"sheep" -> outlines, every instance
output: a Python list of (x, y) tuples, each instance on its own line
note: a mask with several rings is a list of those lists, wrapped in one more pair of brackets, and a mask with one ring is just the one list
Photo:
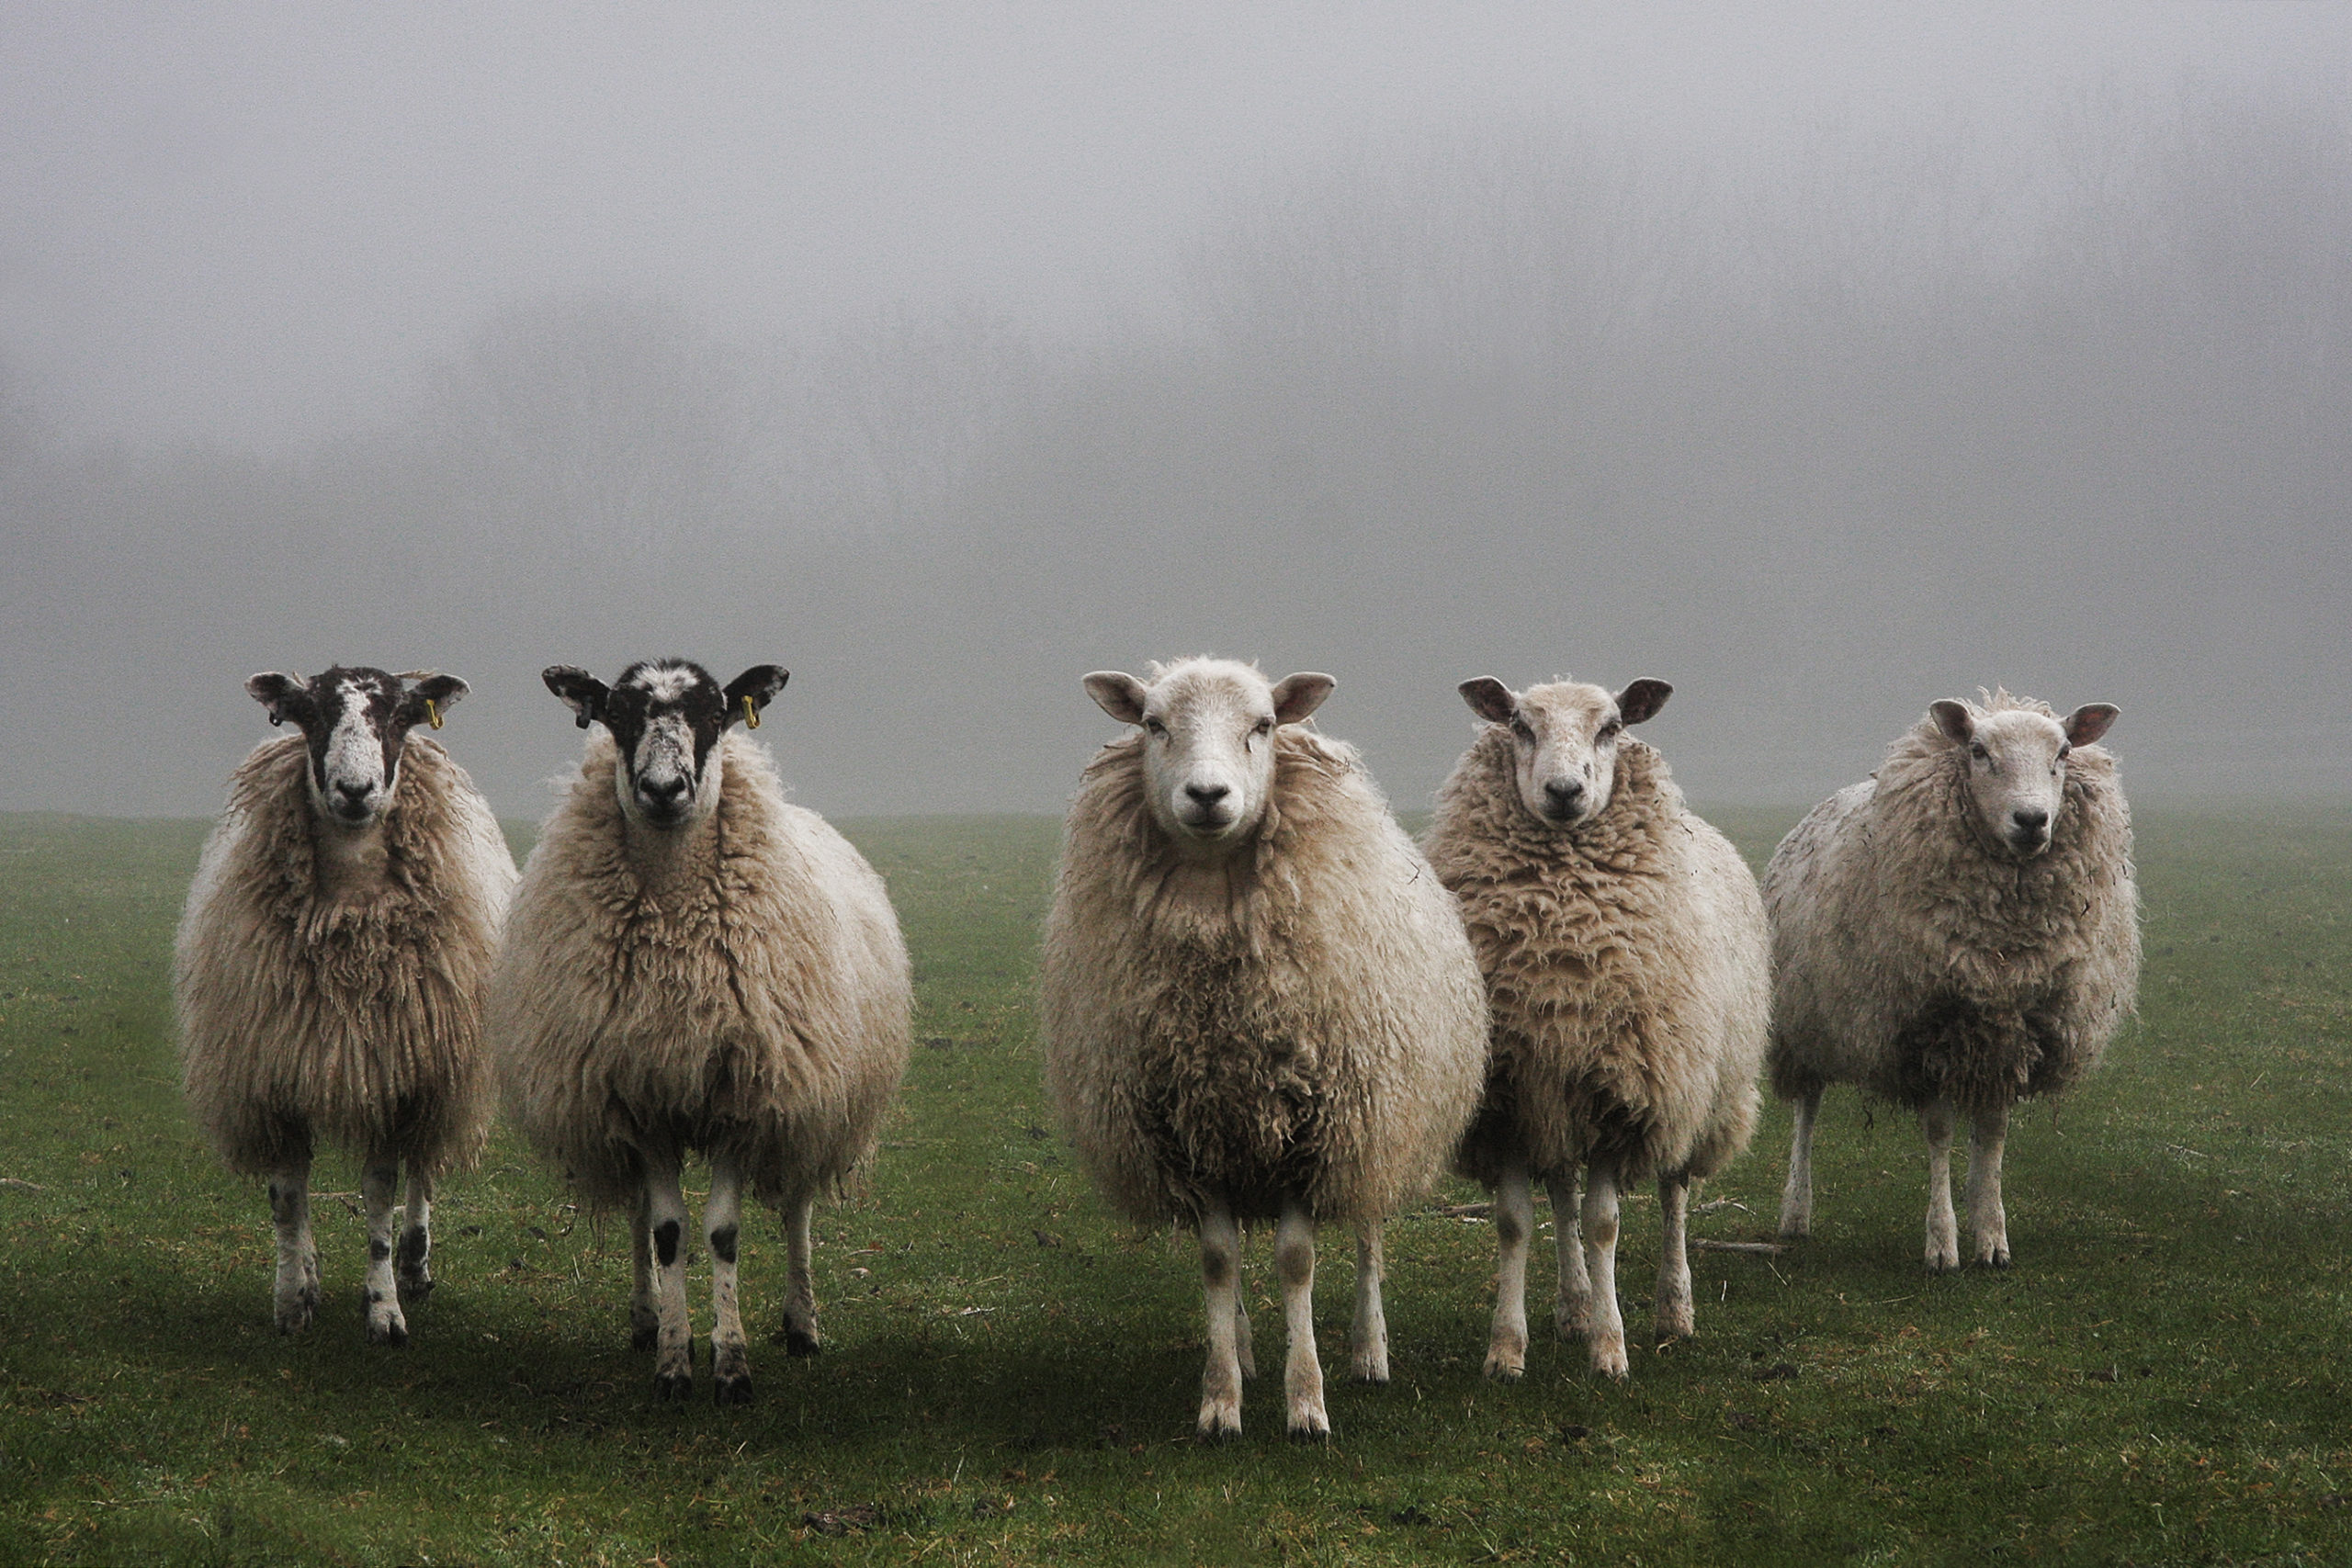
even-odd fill
[[(320, 1138), (359, 1155), (368, 1240), (365, 1325), (370, 1342), (401, 1346), (408, 1337), (401, 1297), (419, 1302), (432, 1289), (430, 1210), (435, 1179), (474, 1159), (486, 1137), (492, 1104), (481, 1007), (515, 866), (494, 818), (465, 773), (435, 741), (410, 733), (420, 720), (435, 728), (469, 688), (456, 676), (337, 666), (310, 679), (258, 672), (244, 683), (276, 726), (291, 719), (301, 733), (260, 743), (232, 774), (227, 807), (206, 843), (176, 935), (174, 981), (185, 1094), (195, 1119), (232, 1171), (266, 1177), (276, 1233), (275, 1324), (288, 1335), (308, 1327), (319, 1303), (319, 1265), (310, 1224), (309, 1177)], [(403, 1164), (409, 1183), (395, 1269), (394, 1196)]]
[(1112, 1208), (1140, 1225), (1174, 1223), (1198, 1231), (1209, 1337), (1197, 1431), (1211, 1441), (1240, 1433), (1240, 1378), (1255, 1371), (1238, 1282), (1241, 1224), (1276, 1221), (1275, 1258), (1289, 1338), (1285, 1377), (1287, 1433), (1299, 1440), (1329, 1437), (1311, 1312), (1316, 1226), (1352, 1225), (1359, 1242), (1352, 1370), (1362, 1382), (1388, 1379), (1379, 1224), (1433, 1179), (1474, 1105), (1485, 1055), (1484, 993), (1458, 915), (1351, 748), (1299, 728), (1335, 687), (1328, 674), (1297, 673), (1273, 683), (1251, 665), (1195, 657), (1153, 667), (1148, 682), (1117, 671), (1087, 674), (1084, 687), (1109, 716), (1138, 730), (1107, 745), (1089, 765), (1069, 812), (1041, 965), (1041, 1028), (1047, 1086), (1065, 1133)]
[(1981, 705), (1942, 699), (1890, 748), (1877, 773), (1820, 803), (1780, 845), (1764, 877), (1778, 970), (1770, 1060), (1775, 1093), (1794, 1103), (1794, 1136), (1779, 1229), (1784, 1237), (1806, 1236), (1812, 1224), (1811, 1144), (1823, 1088), (1842, 1081), (1919, 1113), (1928, 1149), (1929, 1191), (1924, 1258), (1930, 1272), (1958, 1268), (1960, 1258), (1949, 1168), (1955, 1112), (1972, 1119), (1969, 1201), (1974, 1261), (1999, 1268), (2011, 1262), (1999, 1175), (2009, 1112), (2020, 1100), (2064, 1092), (2090, 1071), (2135, 1001), (2140, 946), (2131, 823), (2114, 758), (2095, 744), (2119, 715), (2113, 705), (2087, 704), (2062, 721), (2046, 703), (1980, 690)]
[[(1544, 1179), (1552, 1198), (1558, 1247), (1557, 1333), (1588, 1335), (1592, 1370), (1621, 1381), (1630, 1373), (1613, 1265), (1623, 1184), (1654, 1174), (1665, 1226), (1654, 1317), (1660, 1338), (1692, 1335), (1694, 1321), (1686, 1235), (1690, 1183), (1716, 1174), (1747, 1145), (1755, 1125), (1770, 999), (1766, 916), (1753, 874), (1724, 836), (1688, 809), (1662, 756), (1623, 730), (1655, 716), (1673, 690), (1664, 682), (1642, 678), (1619, 692), (1564, 680), (1516, 693), (1489, 676), (1457, 688), (1486, 724), (1442, 787), (1425, 847), (1441, 880), (1457, 897), (1489, 992), (1492, 1054), (1482, 1106), (1456, 1153), (1457, 1171), (1492, 1189), (1500, 1270), (1485, 1373), (1507, 1381), (1523, 1375), (1528, 1344), (1524, 1301), (1533, 1178)], [(1579, 1227), (1574, 1185), (1579, 1166), (1587, 1174)]]
[(707, 1155), (711, 1184), (703, 1219), (712, 1262), (714, 1400), (747, 1404), (753, 1391), (736, 1287), (740, 1212), (745, 1189), (783, 1213), (790, 1264), (783, 1337), (792, 1355), (812, 1355), (821, 1347), (809, 1264), (815, 1198), (844, 1182), (871, 1155), (908, 1060), (912, 1001), (909, 959), (883, 881), (850, 844), (817, 814), (786, 802), (768, 753), (743, 734), (788, 680), (782, 668), (757, 664), (722, 688), (700, 664), (668, 659), (631, 664), (610, 687), (575, 666), (550, 666), (542, 679), (592, 734), (578, 773), (526, 863), (489, 1003), (491, 1035), (507, 1107), (530, 1141), (562, 1167), (597, 1210), (627, 1206), (633, 1232), (632, 1347), (657, 1350), (656, 1397), (691, 1397), (694, 1355), (684, 1276), (682, 1160), (692, 1150)]

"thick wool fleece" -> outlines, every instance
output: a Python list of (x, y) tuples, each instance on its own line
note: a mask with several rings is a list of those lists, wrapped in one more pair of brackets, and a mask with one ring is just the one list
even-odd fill
[(1491, 1187), (1515, 1156), (1538, 1179), (1567, 1175), (1588, 1161), (1612, 1161), (1624, 1179), (1681, 1169), (1700, 1179), (1717, 1172), (1746, 1146), (1753, 1131), (1770, 989), (1763, 909), (1752, 874), (1722, 834), (1688, 810), (1662, 757), (1638, 739), (1621, 741), (1609, 806), (1568, 830), (1538, 822), (1520, 801), (1510, 731), (1497, 724), (1484, 729), (1442, 787), (1427, 848), (1440, 877), (1456, 895), (1488, 986), (1492, 1051), (1483, 1106), (1457, 1154), (1457, 1168)]
[(471, 1161), (485, 1138), (492, 1106), (481, 1009), (515, 868), (495, 820), (464, 773), (429, 739), (407, 739), (392, 799), (379, 821), (386, 863), (379, 885), (356, 901), (323, 891), (317, 818), (307, 788), (308, 746), (300, 735), (259, 745), (232, 775), (227, 809), (208, 841), (177, 935), (175, 985), (185, 1091), (196, 1119), (232, 1170), (259, 1175), (311, 1156), (316, 1136), (363, 1156), (388, 1151), (428, 1174)]
[[(2091, 1069), (2134, 1002), (2141, 952), (2130, 814), (2112, 756), (2097, 746), (2076, 746), (2067, 760), (2064, 803), (2045, 852), (2021, 863), (1987, 840), (1968, 798), (1969, 751), (1926, 718), (1892, 746), (1878, 773), (1818, 805), (1779, 847), (1764, 878), (1779, 970), (1770, 1061), (1775, 1093), (1795, 1099), (1828, 1082), (1854, 1082), (1878, 1097), (1915, 1109), (1943, 1095), (1963, 1111), (1995, 1109), (2069, 1089)], [(1991, 705), (2055, 715), (2044, 705), (2001, 694)]]
[(1147, 807), (1141, 736), (1111, 743), (1089, 767), (1069, 814), (1041, 975), (1046, 1079), (1065, 1131), (1114, 1207), (1137, 1224), (1193, 1223), (1214, 1200), (1242, 1219), (1277, 1217), (1285, 1192), (1300, 1198), (1318, 1223), (1352, 1223), (1390, 1214), (1430, 1182), (1474, 1106), (1485, 1055), (1485, 1013), (1477, 970), (1453, 905), (1348, 747), (1293, 727), (1278, 728), (1270, 802), (1253, 844), (1206, 875), (1185, 863)]
[(666, 834), (629, 823), (616, 793), (616, 748), (601, 730), (588, 741), (579, 776), (549, 819), (523, 872), (490, 1002), (491, 1035), (509, 1111), (537, 1145), (564, 1166), (592, 1201), (608, 1205), (634, 1201), (646, 1153), (674, 1159), (692, 1150), (731, 1155), (756, 1195), (774, 1204), (814, 1195), (846, 1178), (871, 1152), (908, 1057), (911, 1003), (910, 963), (882, 881), (853, 847), (816, 814), (786, 803), (766, 751), (737, 732), (724, 738), (718, 803), (701, 823)]

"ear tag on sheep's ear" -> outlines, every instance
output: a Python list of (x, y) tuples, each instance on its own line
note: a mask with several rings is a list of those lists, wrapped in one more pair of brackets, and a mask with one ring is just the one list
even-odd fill
[(438, 713), (435, 700), (428, 697), (425, 701), (425, 707), (430, 728), (437, 732), (442, 727), (442, 720)]
[(747, 728), (751, 729), (757, 729), (762, 722), (752, 698), (749, 694), (745, 694), (741, 698)]

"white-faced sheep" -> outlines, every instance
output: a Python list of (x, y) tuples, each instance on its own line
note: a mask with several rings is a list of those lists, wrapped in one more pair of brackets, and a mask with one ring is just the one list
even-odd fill
[(813, 812), (786, 804), (765, 750), (729, 727), (756, 719), (787, 679), (775, 665), (753, 666), (723, 688), (698, 664), (667, 660), (632, 664), (611, 687), (573, 666), (549, 667), (543, 678), (585, 727), (602, 725), (525, 866), (489, 1005), (494, 1051), (511, 1114), (597, 1207), (626, 1207), (632, 1225), (634, 1346), (658, 1350), (655, 1392), (665, 1399), (692, 1393), (693, 1355), (684, 1280), (682, 1160), (701, 1150), (711, 1168), (704, 1225), (712, 1259), (714, 1396), (721, 1404), (747, 1402), (752, 1390), (736, 1284), (742, 1190), (783, 1212), (790, 1261), (784, 1337), (794, 1354), (812, 1354), (820, 1344), (810, 1263), (812, 1204), (869, 1156), (908, 1058), (911, 1002), (910, 964), (882, 880), (847, 841)]
[(1300, 1438), (1329, 1434), (1311, 1314), (1316, 1225), (1354, 1225), (1359, 1242), (1353, 1370), (1365, 1382), (1387, 1379), (1379, 1224), (1434, 1177), (1475, 1103), (1486, 1051), (1483, 993), (1458, 915), (1350, 748), (1298, 728), (1333, 689), (1329, 676), (1302, 672), (1272, 684), (1252, 666), (1189, 658), (1141, 680), (1113, 671), (1087, 675), (1085, 687), (1105, 712), (1140, 731), (1108, 745), (1089, 766), (1069, 813), (1040, 976), (1046, 1082), (1067, 1134), (1114, 1208), (1136, 1224), (1178, 1223), (1199, 1232), (1209, 1341), (1197, 1427), (1207, 1438), (1239, 1433), (1241, 1376), (1253, 1370), (1238, 1281), (1241, 1223), (1276, 1221), (1275, 1258), (1289, 1337), (1285, 1381), (1288, 1432)]
[(1824, 1086), (1843, 1081), (1920, 1113), (1930, 1156), (1925, 1262), (1939, 1272), (1960, 1265), (1949, 1165), (1955, 1111), (1972, 1118), (1969, 1199), (1974, 1261), (2006, 1267), (2010, 1258), (1999, 1176), (2008, 1115), (2019, 1100), (2064, 1092), (2090, 1070), (2134, 1001), (2141, 953), (2131, 821), (2113, 758), (2094, 744), (2118, 715), (2111, 705), (2086, 705), (2062, 721), (2049, 705), (1997, 691), (1979, 704), (1942, 700), (1891, 747), (1877, 773), (1819, 804), (1779, 847), (1764, 878), (1778, 968), (1770, 1056), (1774, 1091), (1795, 1103), (1795, 1134), (1780, 1226), (1783, 1236), (1809, 1235), (1812, 1217), (1811, 1139)]
[[(1659, 1336), (1690, 1336), (1694, 1325), (1685, 1229), (1690, 1184), (1722, 1170), (1753, 1134), (1770, 998), (1766, 919), (1754, 876), (1726, 839), (1690, 811), (1657, 750), (1622, 732), (1657, 714), (1672, 691), (1664, 682), (1639, 679), (1619, 694), (1564, 680), (1517, 694), (1489, 677), (1459, 688), (1487, 724), (1442, 788), (1426, 847), (1440, 878), (1457, 897), (1489, 989), (1492, 1053), (1483, 1106), (1457, 1152), (1457, 1168), (1492, 1189), (1500, 1265), (1487, 1374), (1516, 1380), (1526, 1363), (1525, 1270), (1533, 1217), (1530, 1180), (1543, 1179), (1551, 1192), (1560, 1262), (1555, 1328), (1589, 1336), (1592, 1369), (1622, 1379), (1630, 1370), (1613, 1276), (1620, 1190), (1629, 1180), (1656, 1176), (1665, 1226), (1654, 1317)], [(1577, 1168), (1587, 1172), (1580, 1227), (1574, 1198)]]
[[(309, 1174), (318, 1139), (358, 1154), (369, 1244), (365, 1327), (371, 1342), (405, 1343), (404, 1293), (413, 1302), (430, 1290), (430, 1204), (435, 1179), (481, 1149), (493, 1108), (481, 1007), (515, 866), (493, 818), (466, 775), (436, 743), (409, 732), (421, 720), (434, 727), (469, 688), (456, 677), (336, 666), (307, 681), (278, 673), (255, 674), (245, 684), (276, 725), (291, 719), (302, 733), (259, 744), (232, 774), (227, 807), (206, 845), (177, 934), (175, 981), (186, 1095), (196, 1119), (232, 1170), (266, 1178), (277, 1235), (276, 1323), (289, 1334), (310, 1324), (319, 1298), (319, 1269), (310, 1224)], [(408, 1171), (404, 1227), (394, 1248), (394, 1197), (402, 1164)]]

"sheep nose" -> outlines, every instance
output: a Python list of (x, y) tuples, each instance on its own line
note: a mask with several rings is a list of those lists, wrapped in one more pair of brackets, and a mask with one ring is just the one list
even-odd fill
[(346, 802), (355, 805), (362, 803), (369, 793), (371, 786), (365, 783), (356, 784), (348, 781), (339, 780), (335, 782), (335, 788)]
[(1573, 780), (1555, 780), (1545, 784), (1545, 793), (1556, 809), (1566, 809), (1574, 807), (1585, 794), (1585, 786), (1581, 782)]
[(665, 805), (674, 804), (684, 796), (687, 788), (685, 781), (681, 777), (673, 776), (658, 779), (648, 779), (640, 782), (639, 788), (651, 802)]
[(2019, 829), (2036, 833), (2045, 827), (2049, 820), (2049, 812), (2037, 809), (2018, 809), (2012, 812), (2013, 821)]
[(1213, 807), (1223, 801), (1231, 792), (1229, 786), (1213, 784), (1188, 784), (1184, 786), (1185, 795), (1201, 807)]

